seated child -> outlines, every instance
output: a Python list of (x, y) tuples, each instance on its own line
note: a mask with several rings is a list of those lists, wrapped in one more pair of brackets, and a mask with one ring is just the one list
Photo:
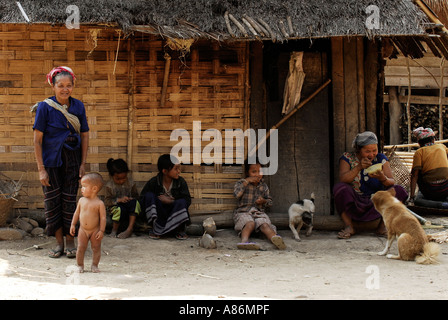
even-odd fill
[(97, 195), (104, 183), (100, 174), (96, 173), (90, 173), (83, 176), (81, 180), (81, 190), (83, 197), (79, 199), (77, 207), (73, 217), (70, 229), (70, 234), (75, 237), (76, 229), (76, 225), (79, 221), (78, 239), (78, 244), (76, 256), (79, 272), (84, 272), (84, 256), (89, 240), (90, 240), (93, 255), (91, 269), (92, 272), (99, 272), (98, 266), (101, 255), (101, 241), (103, 237), (106, 225), (106, 212), (104, 204)]
[(182, 240), (187, 239), (185, 228), (186, 224), (190, 222), (190, 218), (188, 208), (192, 202), (187, 183), (180, 175), (181, 168), (178, 159), (167, 154), (165, 154), (159, 157), (157, 165), (159, 171), (158, 175), (150, 179), (143, 188), (141, 194), (141, 198), (144, 205), (147, 220), (150, 225), (152, 224), (153, 228), (148, 235), (153, 239), (158, 239), (163, 235), (173, 232), (178, 240)]
[[(105, 184), (105, 196), (104, 200), (108, 213), (111, 215), (113, 224), (111, 236), (123, 239), (130, 237), (132, 234), (136, 219), (141, 211), (140, 202), (137, 200), (139, 195), (135, 184), (128, 176), (129, 169), (127, 163), (122, 159), (115, 159), (110, 158), (107, 163), (107, 168), (111, 179)], [(119, 227), (123, 227), (127, 229), (117, 235)]]
[(234, 228), (241, 236), (241, 243), (237, 244), (238, 249), (243, 249), (256, 250), (261, 249), (259, 245), (253, 242), (249, 242), (249, 238), (253, 231), (261, 231), (277, 248), (282, 250), (286, 248), (283, 239), (276, 232), (276, 228), (271, 222), (264, 210), (272, 205), (272, 199), (269, 193), (269, 189), (262, 179), (263, 175), (261, 171), (261, 164), (248, 164), (247, 160), (244, 166), (246, 178), (237, 181), (234, 187), (234, 195), (238, 200), (238, 206), (234, 213)]

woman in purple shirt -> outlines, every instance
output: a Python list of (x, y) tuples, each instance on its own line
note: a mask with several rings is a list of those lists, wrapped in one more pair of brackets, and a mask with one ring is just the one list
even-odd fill
[[(88, 125), (84, 105), (81, 101), (71, 97), (74, 86), (75, 76), (69, 67), (56, 67), (47, 76), (48, 83), (52, 86), (55, 95), (37, 104), (34, 126), (34, 146), (40, 181), (43, 188), (47, 235), (56, 237), (57, 247), (49, 251), (49, 256), (53, 258), (59, 257), (65, 252), (68, 258), (74, 258), (76, 254), (74, 239), (70, 234), (70, 227), (73, 215), (76, 208), (76, 201), (80, 179), (85, 173), (85, 167), (88, 145)], [(66, 240), (66, 249), (64, 252), (64, 236)]]

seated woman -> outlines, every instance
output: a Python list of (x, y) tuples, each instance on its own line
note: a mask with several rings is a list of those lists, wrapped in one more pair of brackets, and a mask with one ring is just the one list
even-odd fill
[[(397, 199), (403, 202), (407, 200), (408, 195), (405, 189), (401, 186), (395, 185), (389, 161), (385, 155), (378, 152), (378, 140), (375, 134), (369, 131), (367, 131), (357, 135), (352, 144), (354, 150), (351, 152), (345, 152), (341, 157), (339, 163), (339, 174), (340, 182), (335, 185), (333, 189), (336, 210), (340, 214), (345, 226), (345, 228), (338, 233), (338, 238), (347, 239), (351, 237), (355, 232), (352, 221), (358, 221), (363, 222), (372, 221), (381, 218), (380, 213), (376, 211), (370, 198), (375, 192), (393, 187), (395, 188)], [(381, 170), (373, 174), (366, 174), (365, 169), (373, 165), (380, 163), (383, 165)], [(383, 236), (386, 232), (386, 228), (382, 219), (378, 225), (377, 234)]]
[(432, 129), (420, 127), (413, 131), (413, 135), (417, 138), (420, 147), (415, 153), (413, 159), (413, 164), (411, 174), (411, 181), (410, 200), (413, 201), (417, 184), (425, 199), (437, 201), (443, 201), (447, 199), (448, 195), (448, 148), (442, 144), (435, 144), (435, 134)]
[(154, 227), (149, 234), (150, 238), (154, 239), (158, 239), (163, 235), (173, 232), (178, 240), (184, 240), (188, 238), (185, 232), (186, 225), (190, 223), (190, 218), (188, 208), (191, 203), (191, 198), (188, 186), (184, 178), (180, 177), (181, 167), (179, 160), (169, 154), (164, 154), (159, 157), (157, 165), (159, 171), (158, 175), (150, 179), (143, 188), (141, 192), (141, 200), (148, 223)]

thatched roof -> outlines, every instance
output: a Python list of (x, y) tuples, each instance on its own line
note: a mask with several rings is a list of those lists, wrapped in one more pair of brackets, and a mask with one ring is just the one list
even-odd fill
[[(394, 54), (400, 51), (406, 56), (417, 58), (423, 57), (425, 50), (421, 43), (426, 43), (435, 56), (448, 58), (448, 33), (443, 33), (442, 27), (429, 18), (415, 2), (419, 0), (150, 0), (72, 0), (68, 1), (26, 0), (19, 1), (30, 21), (26, 21), (15, 0), (0, 0), (0, 23), (45, 23), (63, 26), (74, 11), (67, 11), (69, 5), (75, 5), (79, 10), (81, 24), (92, 25), (104, 25), (116, 28), (120, 28), (128, 34), (137, 31), (156, 34), (166, 38), (183, 39), (250, 40), (263, 40), (282, 41), (307, 38), (326, 38), (340, 36), (366, 36), (371, 39), (377, 37), (389, 37)], [(422, 0), (431, 5), (431, 9), (443, 14), (447, 8), (446, 0)], [(379, 19), (372, 19), (378, 13)]]
[[(64, 24), (69, 14), (65, 12), (68, 5), (77, 5), (80, 11), (80, 23), (85, 24), (114, 24), (128, 33), (137, 30), (174, 38), (212, 38), (223, 40), (231, 38), (242, 39), (269, 39), (280, 41), (291, 39), (342, 36), (367, 36), (371, 38), (377, 36), (423, 35), (430, 24), (427, 18), (411, 0), (311, 0), (194, 0), (128, 0), (124, 1), (114, 0), (75, 0), (69, 1), (19, 0), (31, 23)], [(27, 23), (21, 13), (15, 0), (0, 0), (0, 23)], [(365, 11), (369, 5), (376, 5), (379, 10), (379, 28), (368, 29), (365, 24), (371, 13)]]

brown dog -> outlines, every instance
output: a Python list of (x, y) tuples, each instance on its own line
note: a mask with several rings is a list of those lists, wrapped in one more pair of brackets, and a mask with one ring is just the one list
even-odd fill
[(378, 191), (371, 198), (377, 211), (382, 215), (387, 231), (387, 242), (384, 250), (377, 255), (386, 255), (395, 239), (398, 238), (397, 242), (398, 246), (398, 256), (388, 254), (386, 258), (404, 260), (414, 260), (420, 264), (430, 264), (437, 263), (440, 252), (440, 248), (438, 244), (428, 241), (427, 236), (416, 217), (413, 216), (407, 209), (405, 205), (395, 198), (395, 190), (392, 188), (386, 191)]

